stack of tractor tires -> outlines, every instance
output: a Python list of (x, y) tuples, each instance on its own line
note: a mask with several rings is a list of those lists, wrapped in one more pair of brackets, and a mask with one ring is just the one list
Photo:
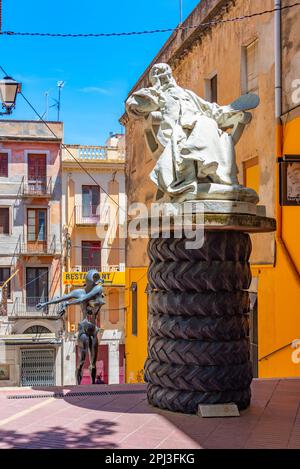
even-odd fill
[(148, 384), (148, 399), (149, 403), (160, 408), (187, 413), (196, 413), (200, 404), (216, 404), (234, 402), (241, 411), (249, 406), (251, 397), (250, 386), (252, 379), (252, 368), (249, 356), (249, 298), (247, 290), (250, 286), (251, 276), (249, 261), (251, 250), (251, 241), (248, 234), (230, 231), (206, 231), (204, 243), (200, 249), (185, 249), (186, 238), (150, 239), (148, 247), (150, 262), (148, 273), (149, 290), (148, 301), (148, 357), (145, 364), (145, 379)]

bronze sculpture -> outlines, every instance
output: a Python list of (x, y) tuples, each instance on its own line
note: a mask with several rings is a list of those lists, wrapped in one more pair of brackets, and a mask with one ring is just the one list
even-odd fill
[(78, 326), (78, 343), (80, 354), (80, 358), (76, 374), (76, 378), (77, 384), (80, 384), (82, 379), (82, 371), (87, 354), (89, 351), (90, 361), (90, 368), (92, 384), (95, 384), (96, 376), (96, 364), (98, 348), (98, 339), (97, 334), (99, 329), (96, 325), (96, 319), (101, 307), (105, 304), (103, 290), (103, 282), (98, 271), (93, 269), (87, 272), (86, 279), (85, 288), (76, 289), (67, 294), (44, 303), (37, 304), (36, 309), (41, 310), (48, 306), (48, 305), (62, 303), (59, 312), (59, 316), (64, 315), (68, 306), (73, 305), (81, 305), (81, 309), (83, 314), (83, 319)]

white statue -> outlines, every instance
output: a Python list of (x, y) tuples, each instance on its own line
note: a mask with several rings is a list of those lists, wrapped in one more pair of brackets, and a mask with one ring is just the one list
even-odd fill
[[(234, 146), (241, 136), (245, 126), (251, 121), (252, 115), (245, 110), (255, 108), (259, 102), (258, 96), (251, 94), (243, 96), (229, 106), (220, 106), (215, 103), (207, 102), (191, 91), (184, 89), (177, 85), (169, 65), (163, 63), (154, 65), (150, 72), (151, 87), (138, 90), (129, 97), (126, 103), (127, 112), (131, 116), (145, 119), (145, 135), (156, 164), (150, 176), (158, 188), (157, 199), (162, 198), (176, 202), (194, 199), (220, 199), (249, 201), (254, 203), (258, 203), (258, 196), (254, 190), (243, 187), (238, 182)], [(230, 134), (227, 129), (232, 129)]]

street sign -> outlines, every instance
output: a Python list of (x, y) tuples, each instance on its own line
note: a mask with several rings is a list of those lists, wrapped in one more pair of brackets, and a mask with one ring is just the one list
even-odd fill
[[(104, 286), (125, 286), (125, 272), (121, 272), (117, 271), (118, 272), (99, 272), (100, 275), (104, 282)], [(63, 285), (73, 285), (82, 286), (85, 284), (85, 280), (87, 272), (78, 272), (73, 271), (69, 272), (63, 272)]]

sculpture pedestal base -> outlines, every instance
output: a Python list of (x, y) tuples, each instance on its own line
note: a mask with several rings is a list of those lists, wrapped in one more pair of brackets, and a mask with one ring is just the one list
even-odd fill
[[(148, 251), (150, 262), (148, 273), (149, 286), (148, 307), (149, 318), (148, 331), (148, 356), (145, 366), (145, 378), (148, 384), (148, 400), (150, 404), (165, 409), (187, 413), (196, 413), (200, 404), (218, 404), (235, 403), (240, 411), (249, 407), (251, 396), (252, 367), (249, 357), (249, 295), (247, 291), (251, 281), (249, 259), (251, 251), (251, 241), (249, 235), (242, 231), (251, 231), (249, 227), (228, 229), (227, 221), (221, 230), (219, 225), (218, 230), (205, 227), (205, 237), (203, 246), (199, 249), (186, 250), (184, 238), (156, 239), (149, 240)], [(271, 219), (265, 219), (270, 231), (276, 226)], [(267, 228), (263, 223), (256, 231), (263, 231)]]

